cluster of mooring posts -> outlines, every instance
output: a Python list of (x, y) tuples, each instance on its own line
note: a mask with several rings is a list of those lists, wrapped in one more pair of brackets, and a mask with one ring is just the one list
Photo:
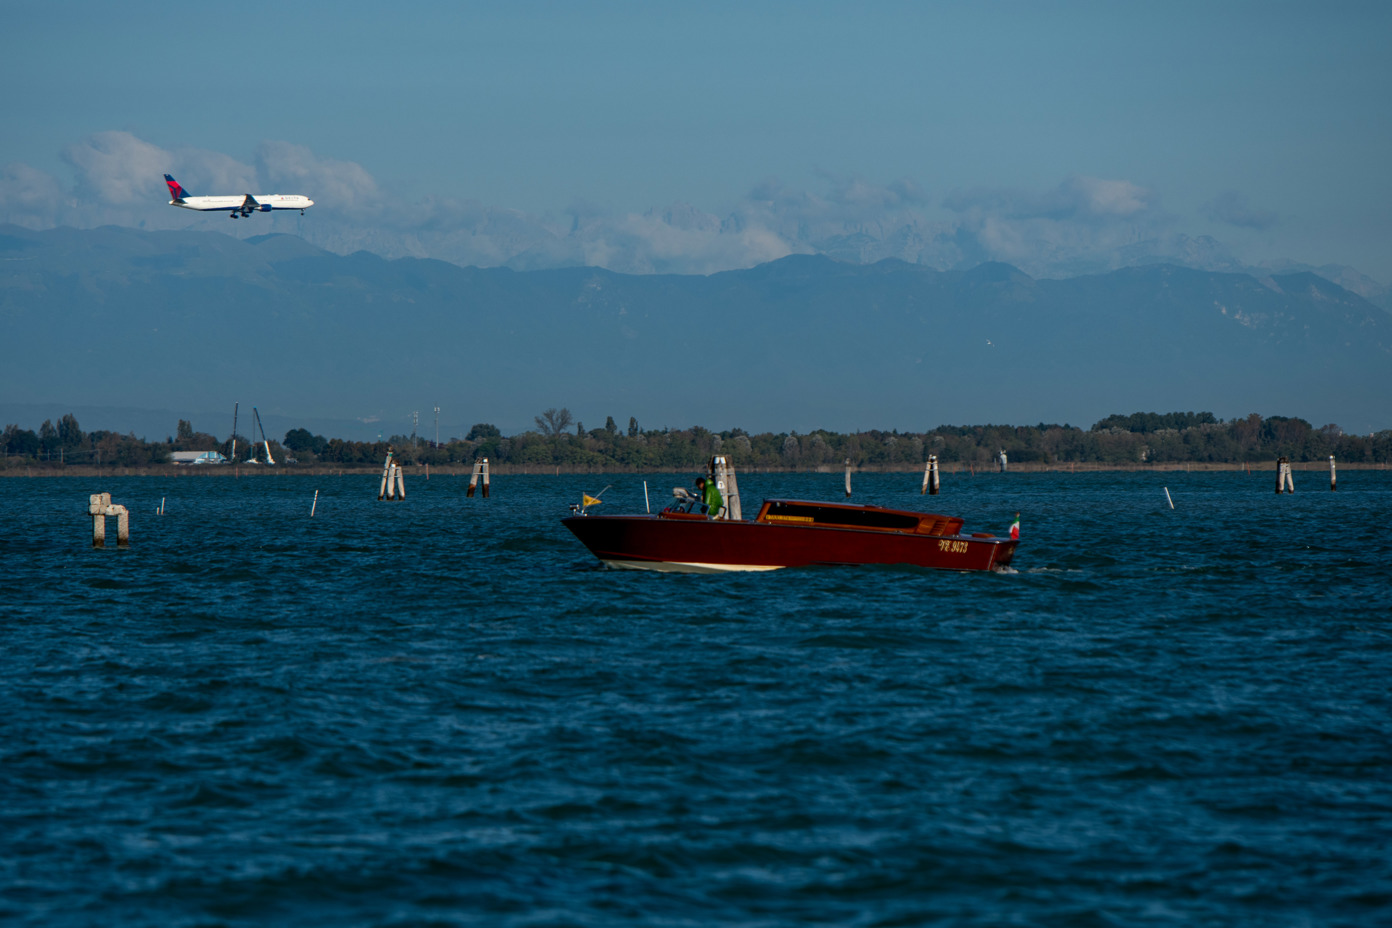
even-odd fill
[(475, 461), (465, 498), (473, 498), (481, 478), (482, 484), (482, 498), (488, 498), (490, 491), (489, 460), (485, 457)]
[[(1275, 488), (1275, 494), (1293, 493), (1294, 490), (1291, 465), (1287, 457), (1282, 456), (1277, 459), (1277, 476)], [(1337, 473), (1335, 456), (1331, 455), (1328, 457), (1329, 467), (1330, 491), (1337, 491)]]
[[(405, 500), (404, 478), (401, 467), (393, 461), (394, 451), (389, 448), (379, 489), (378, 500)], [(466, 494), (467, 499), (474, 497), (481, 480), (482, 497), (486, 499), (490, 494), (490, 467), (488, 458), (484, 457), (475, 462)]]
[(389, 448), (386, 459), (381, 484), (379, 491), (378, 500), (405, 500), (404, 479), (400, 466), (394, 463), (393, 459), (394, 451)]
[(938, 460), (937, 455), (930, 455), (926, 464), (922, 486), (920, 495), (939, 495), (940, 483)]
[(112, 503), (110, 493), (90, 494), (89, 514), (93, 517), (93, 548), (101, 548), (105, 547), (105, 521), (107, 516), (114, 516), (118, 519), (117, 538), (118, 547), (129, 547), (129, 515), (126, 506)]
[[(119, 547), (129, 547), (129, 513), (125, 506), (112, 503), (110, 493), (90, 494), (89, 513), (93, 519), (93, 548), (105, 547), (105, 520), (109, 516), (118, 518), (117, 543)], [(711, 477), (716, 480), (726, 501), (729, 518), (741, 519), (738, 490), (733, 468), (724, 456), (715, 456), (710, 466)], [(378, 500), (405, 500), (403, 469), (393, 461), (394, 450), (389, 448), (379, 490)], [(474, 463), (466, 495), (473, 498), (481, 483), (483, 499), (490, 496), (490, 462), (485, 456)], [(928, 455), (920, 495), (940, 495), (940, 469), (937, 455)], [(1275, 493), (1294, 493), (1291, 463), (1285, 455), (1277, 459)], [(852, 495), (852, 462), (846, 457), (844, 464), (844, 488), (847, 499)], [(1337, 490), (1336, 459), (1329, 455), (1330, 491)], [(996, 459), (1000, 473), (1007, 472), (1008, 462), (1006, 452), (1002, 449)], [(315, 490), (310, 516), (314, 517), (320, 491)], [(1174, 509), (1175, 505), (1167, 486), (1164, 490), (1169, 508)], [(156, 514), (164, 515), (166, 498), (162, 498)], [(645, 500), (647, 486), (644, 480)]]
[[(940, 473), (937, 455), (929, 455), (925, 467), (920, 494), (938, 495), (940, 491)], [(1291, 462), (1285, 455), (1277, 458), (1276, 469), (1277, 478), (1275, 490), (1277, 494), (1294, 492)], [(1337, 491), (1337, 472), (1335, 456), (1329, 455), (1330, 491)], [(1000, 474), (1008, 471), (1008, 459), (1006, 451), (1002, 449), (995, 458)], [(851, 496), (851, 463), (849, 457), (845, 463), (845, 484), (847, 497)], [(1175, 505), (1167, 486), (1164, 490), (1169, 508), (1174, 509)]]
[(1281, 455), (1277, 462), (1277, 475), (1275, 491), (1278, 495), (1283, 492), (1293, 493), (1294, 491), (1291, 467), (1287, 457)]

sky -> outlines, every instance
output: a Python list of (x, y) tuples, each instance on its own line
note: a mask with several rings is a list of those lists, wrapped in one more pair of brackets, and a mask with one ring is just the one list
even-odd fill
[[(0, 220), (35, 228), (103, 225), (211, 229), (242, 235), (288, 230), (341, 254), (358, 249), (518, 268), (589, 264), (626, 272), (708, 273), (814, 250), (857, 261), (897, 257), (945, 268), (1003, 259), (1038, 277), (1094, 272), (1160, 256), (1214, 268), (1281, 263), (1345, 265), (1392, 285), (1392, 5), (1381, 3), (710, 3), (421, 3), (169, 4), (8, 1), (0, 9), (7, 54), (0, 58)], [(170, 208), (160, 175), (168, 170), (194, 194), (301, 193), (317, 200), (310, 213), (231, 221)]]

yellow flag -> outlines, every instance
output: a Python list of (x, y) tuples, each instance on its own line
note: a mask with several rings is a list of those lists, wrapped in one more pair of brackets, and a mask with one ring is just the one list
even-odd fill
[(589, 496), (588, 494), (582, 494), (582, 506), (585, 507), (601, 504), (602, 500), (598, 498)]

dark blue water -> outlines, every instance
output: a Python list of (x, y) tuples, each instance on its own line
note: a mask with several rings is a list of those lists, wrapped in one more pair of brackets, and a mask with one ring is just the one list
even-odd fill
[[(498, 477), (492, 499), (464, 499), (465, 478), (409, 478), (406, 503), (376, 503), (377, 477), (0, 480), (0, 922), (19, 925), (1080, 925), (1362, 926), (1392, 923), (1392, 473), (1342, 471), (1338, 493), (1306, 474), (1294, 496), (1275, 497), (1271, 473), (949, 476), (938, 499), (918, 496), (918, 475), (857, 475), (855, 500), (961, 514), (969, 529), (1002, 532), (1019, 509), (1024, 533), (1012, 575), (841, 568), (711, 577), (603, 571), (559, 523), (568, 504), (612, 481), (602, 512), (643, 509), (642, 477)], [(131, 550), (91, 550), (87, 495), (104, 489), (134, 511)], [(837, 499), (841, 476), (741, 476), (747, 507), (766, 495)], [(656, 499), (689, 476), (648, 478)]]

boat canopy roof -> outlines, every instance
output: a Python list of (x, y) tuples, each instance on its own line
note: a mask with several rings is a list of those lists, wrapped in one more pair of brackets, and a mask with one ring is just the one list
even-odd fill
[(961, 529), (964, 519), (937, 514), (888, 509), (876, 506), (779, 499), (765, 500), (755, 521), (774, 524), (794, 524), (904, 532), (940, 536), (957, 535)]

